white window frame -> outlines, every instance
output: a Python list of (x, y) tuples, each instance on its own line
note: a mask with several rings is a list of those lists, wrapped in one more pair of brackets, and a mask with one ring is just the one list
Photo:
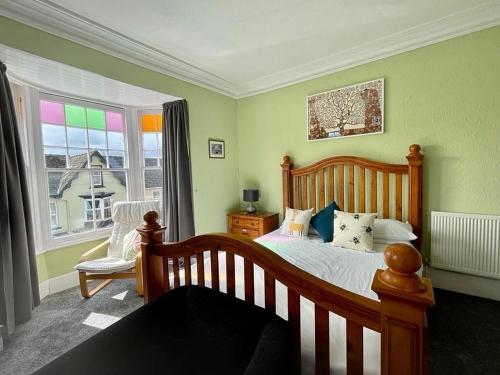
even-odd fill
[(96, 165), (92, 165), (91, 168), (91, 180), (94, 187), (102, 187), (104, 186), (103, 181), (103, 174), (102, 167)]
[[(155, 115), (161, 113), (161, 109), (156, 109), (150, 108), (146, 109), (142, 108), (136, 112), (135, 116), (137, 123), (135, 128), (138, 132), (139, 148), (140, 152), (139, 156), (142, 180), (141, 181), (141, 189), (143, 197), (145, 196), (146, 187), (145, 184), (145, 170), (152, 169), (163, 170), (165, 162), (164, 160), (162, 166), (160, 163), (160, 159), (158, 159), (158, 164), (156, 167), (152, 166), (145, 166), (144, 152), (143, 137), (142, 128), (139, 119), (143, 114), (151, 114)], [(152, 195), (156, 191), (160, 191), (160, 197), (159, 199), (161, 211), (163, 207), (163, 197), (161, 193), (164, 187), (163, 186), (159, 188), (153, 188)], [(163, 140), (157, 139), (157, 144)], [(162, 152), (162, 149), (157, 148), (157, 151)], [(162, 144), (162, 148), (166, 145)], [(153, 197), (154, 201), (156, 199)]]
[[(161, 200), (162, 198), (162, 190), (158, 189), (156, 190), (152, 190), (152, 196), (154, 200)], [(156, 198), (155, 195), (158, 195)]]
[[(50, 222), (51, 228), (55, 228), (59, 226), (58, 208), (56, 203), (54, 202), (49, 202), (49, 210)], [(55, 223), (54, 225), (53, 220), (54, 218)]]
[[(32, 213), (37, 254), (56, 249), (90, 241), (109, 237), (111, 233), (111, 228), (98, 229), (89, 232), (69, 234), (64, 236), (54, 237), (51, 232), (50, 212), (46, 171), (44, 159), (42, 129), (40, 125), (39, 100), (45, 94), (63, 96), (64, 102), (89, 106), (89, 102), (95, 107), (103, 106), (107, 108), (113, 107), (123, 111), (124, 115), (125, 154), (128, 155), (128, 165), (121, 169), (126, 171), (127, 181), (127, 196), (129, 200), (143, 200), (144, 196), (141, 187), (142, 183), (139, 172), (131, 174), (130, 170), (140, 170), (140, 156), (142, 151), (138, 149), (139, 134), (137, 116), (138, 109), (121, 107), (114, 104), (101, 101), (92, 101), (82, 98), (78, 98), (73, 95), (45, 90), (42, 92), (35, 88), (23, 85), (21, 94), (25, 104), (22, 115), (23, 119), (20, 131), (25, 142), (25, 156), (30, 194), (32, 199)], [(85, 170), (92, 173), (92, 169)]]
[[(112, 205), (111, 204), (111, 200), (108, 196), (104, 198), (84, 199), (85, 222), (97, 222), (109, 220), (112, 217), (111, 212)], [(94, 205), (99, 206), (95, 211), (100, 211), (100, 218), (98, 218), (96, 214), (94, 217)], [(87, 215), (88, 211), (92, 211), (92, 219), (89, 220)], [(110, 214), (107, 216), (105, 215), (106, 209), (109, 209)], [(86, 206), (90, 201), (90, 209)], [(106, 206), (106, 201), (108, 203)], [(97, 201), (99, 204), (97, 205)]]

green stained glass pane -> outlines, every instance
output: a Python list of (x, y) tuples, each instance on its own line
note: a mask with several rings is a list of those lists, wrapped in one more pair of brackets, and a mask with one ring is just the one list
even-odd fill
[(82, 127), (86, 127), (86, 119), (85, 108), (83, 107), (69, 104), (65, 104), (66, 125), (69, 126)]
[(89, 108), (87, 108), (87, 123), (89, 128), (104, 130), (106, 125), (105, 120), (105, 112), (101, 110)]

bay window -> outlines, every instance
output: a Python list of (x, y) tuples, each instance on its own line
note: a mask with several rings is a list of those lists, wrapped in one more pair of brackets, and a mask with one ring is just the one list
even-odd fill
[[(54, 95), (41, 94), (39, 100), (40, 126), (42, 130), (42, 140), (47, 191), (50, 206), (57, 208), (49, 213), (57, 212), (58, 230), (52, 229), (52, 237), (78, 233), (93, 232), (112, 226), (110, 208), (113, 201), (128, 199), (127, 180), (128, 176), (127, 155), (125, 144), (126, 131), (123, 108), (102, 105), (95, 103), (85, 102)], [(106, 200), (110, 215), (104, 216), (104, 199)], [(105, 187), (104, 183), (104, 174), (110, 175)]]
[(162, 200), (162, 119), (160, 110), (142, 110), (42, 92), (32, 88), (24, 87), (23, 96), (27, 102), (24, 128), (28, 160), (27, 165), (33, 199), (33, 210), (38, 251), (50, 249), (108, 236), (112, 223), (112, 206), (116, 201), (137, 200)]

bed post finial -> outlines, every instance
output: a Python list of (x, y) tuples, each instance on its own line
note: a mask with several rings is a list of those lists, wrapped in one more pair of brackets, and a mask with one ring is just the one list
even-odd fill
[(417, 144), (413, 144), (409, 146), (410, 153), (406, 157), (408, 161), (409, 191), (408, 214), (408, 220), (412, 226), (415, 234), (418, 238), (414, 242), (418, 250), (421, 251), (423, 229), (422, 216), (422, 195), (423, 175), (422, 171), (423, 167), (423, 160), (424, 156), (421, 152), (421, 146)]
[(282, 172), (282, 176), (283, 210), (283, 215), (285, 215), (287, 207), (291, 207), (291, 195), (292, 197), (291, 188), (291, 179), (290, 170), (293, 169), (293, 164), (291, 160), (290, 156), (286, 155), (283, 158), (283, 163), (281, 164)]
[(409, 146), (409, 148), (410, 154), (407, 156), (412, 157), (416, 157), (423, 158), (423, 154), (420, 153), (421, 149), (421, 146), (417, 144), (413, 144)]
[(381, 272), (378, 277), (381, 282), (390, 287), (407, 292), (419, 292), (424, 291), (428, 288), (421, 280), (416, 273), (422, 267), (422, 259), (420, 253), (413, 247), (409, 245), (400, 243), (397, 243), (386, 246), (384, 253), (384, 258), (385, 262), (388, 267), (385, 271)]
[(150, 211), (146, 213), (143, 218), (146, 223), (145, 227), (152, 229), (158, 229), (161, 227), (160, 226), (157, 221), (158, 221), (159, 216), (157, 212), (155, 211)]
[(141, 236), (141, 250), (137, 256), (138, 262), (136, 261), (136, 269), (142, 280), (141, 288), (143, 289), (144, 301), (147, 303), (159, 297), (164, 292), (160, 287), (164, 280), (163, 276), (162, 259), (161, 257), (154, 256), (153, 245), (163, 243), (163, 235), (165, 228), (158, 223), (159, 214), (155, 211), (149, 211), (143, 216), (145, 224), (137, 229)]
[(382, 374), (392, 374), (396, 373), (422, 375), (427, 374), (426, 337), (427, 324), (426, 315), (426, 309), (434, 304), (434, 298), (431, 281), (428, 279), (419, 277), (416, 273), (422, 266), (421, 254), (412, 246), (405, 244), (393, 244), (386, 247), (384, 257), (388, 270), (377, 270), (372, 285), (372, 290), (376, 292), (381, 302), (382, 366)]

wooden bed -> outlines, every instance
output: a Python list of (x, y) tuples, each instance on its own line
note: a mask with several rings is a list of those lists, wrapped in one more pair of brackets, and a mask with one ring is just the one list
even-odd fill
[[(229, 234), (210, 234), (197, 236), (182, 242), (168, 244), (162, 242), (164, 229), (157, 223), (158, 213), (152, 212), (145, 215), (146, 226), (138, 229), (142, 236), (142, 265), (145, 303), (154, 300), (169, 290), (180, 286), (182, 280), (188, 285), (192, 283), (191, 267), (186, 267), (181, 278), (180, 260), (187, 264), (196, 263), (198, 285), (205, 285), (204, 254), (210, 254), (211, 287), (219, 291), (219, 252), (225, 252), (227, 294), (235, 297), (235, 255), (244, 258), (244, 280), (245, 300), (253, 304), (255, 299), (253, 266), (257, 265), (264, 270), (265, 308), (276, 312), (276, 280), (288, 288), (288, 318), (293, 332), (296, 361), (300, 362), (300, 295), (314, 303), (315, 331), (315, 374), (326, 374), (330, 373), (329, 328), (329, 311), (346, 319), (347, 374), (363, 374), (363, 326), (381, 333), (381, 374), (427, 374), (426, 342), (427, 338), (426, 309), (434, 303), (431, 281), (416, 275), (422, 264), (420, 253), (408, 244), (389, 244), (384, 253), (387, 270), (377, 270), (371, 288), (376, 292), (380, 301), (376, 301), (340, 288), (302, 270), (256, 242)], [(341, 156), (327, 158), (309, 166), (294, 169), (290, 157), (285, 156), (282, 163), (283, 207), (303, 208), (312, 207), (320, 209), (335, 199), (339, 206), (350, 212), (378, 212), (381, 217), (407, 220), (411, 223), (418, 238), (415, 243), (418, 249), (421, 242), (422, 224), (422, 168), (423, 156), (418, 145), (411, 145), (407, 164), (388, 164), (357, 157)], [(173, 273), (173, 279), (169, 275), (169, 262)]]

